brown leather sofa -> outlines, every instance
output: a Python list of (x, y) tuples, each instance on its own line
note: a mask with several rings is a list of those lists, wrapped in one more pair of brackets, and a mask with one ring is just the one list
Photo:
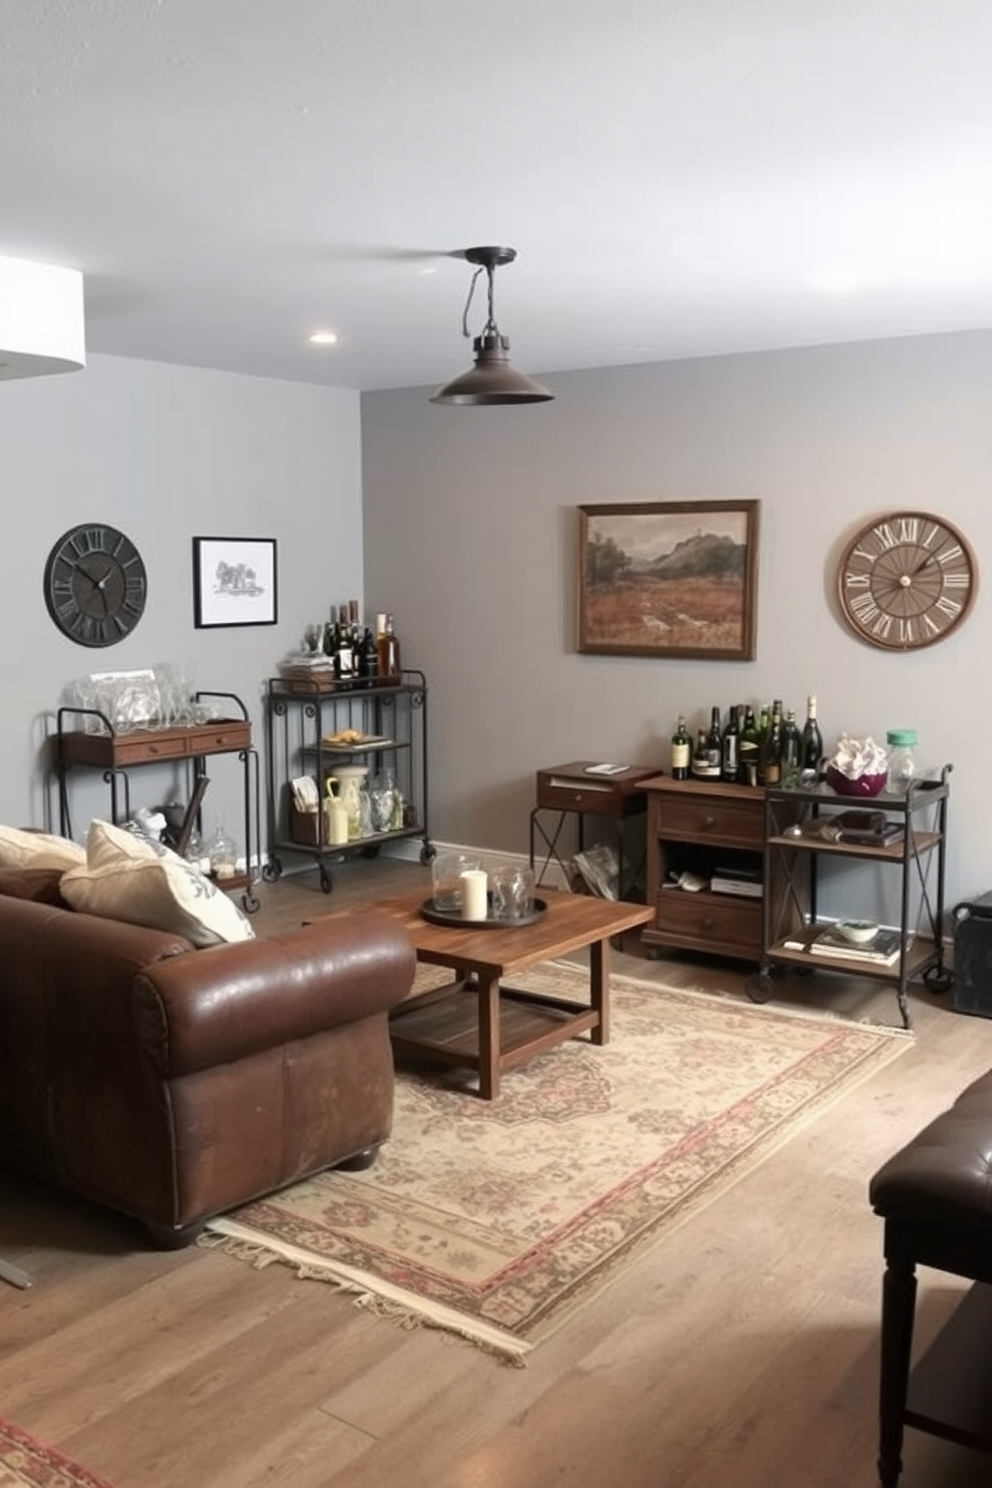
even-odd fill
[(41, 869), (0, 873), (0, 1167), (37, 1178), (136, 1217), (159, 1245), (179, 1245), (192, 1240), (208, 1218), (331, 1165), (366, 1166), (391, 1130), (394, 1072), (388, 1034), (388, 1010), (409, 992), (416, 962), (410, 940), (396, 921), (376, 914), (327, 918), (280, 935), (195, 950), (181, 937), (76, 912), (59, 903), (58, 874)]

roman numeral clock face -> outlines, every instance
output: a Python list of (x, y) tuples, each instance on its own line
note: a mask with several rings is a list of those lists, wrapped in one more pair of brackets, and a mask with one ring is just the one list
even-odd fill
[(131, 633), (143, 614), (147, 595), (146, 568), (133, 542), (116, 529), (98, 522), (74, 526), (57, 541), (47, 560), (44, 577), (44, 594), (53, 623), (69, 638), (86, 647), (107, 647)]
[(920, 649), (942, 640), (967, 617), (977, 586), (977, 563), (965, 539), (948, 521), (923, 512), (893, 513), (865, 527), (849, 544), (838, 569), (839, 600), (845, 619), (858, 636), (877, 647), (893, 650)]

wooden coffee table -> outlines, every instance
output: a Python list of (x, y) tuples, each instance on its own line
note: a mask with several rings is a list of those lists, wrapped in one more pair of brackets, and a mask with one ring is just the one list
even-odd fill
[[(396, 1053), (477, 1071), (480, 1097), (491, 1100), (499, 1095), (501, 1074), (544, 1051), (587, 1031), (593, 1044), (604, 1045), (609, 1041), (609, 937), (651, 921), (654, 912), (645, 906), (541, 889), (538, 896), (547, 904), (547, 912), (533, 923), (519, 927), (479, 928), (430, 924), (419, 912), (427, 896), (422, 891), (375, 903), (369, 908), (398, 917), (413, 938), (418, 961), (454, 970), (455, 979), (442, 987), (414, 995), (392, 1010), (389, 1033)], [(590, 1001), (586, 1003), (532, 993), (503, 985), (503, 978), (587, 945), (590, 949)]]

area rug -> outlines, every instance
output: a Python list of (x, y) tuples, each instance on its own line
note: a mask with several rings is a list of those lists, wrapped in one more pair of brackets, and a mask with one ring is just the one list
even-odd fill
[(41, 1443), (20, 1428), (0, 1418), (0, 1488), (110, 1488), (105, 1480), (74, 1463), (60, 1452)]
[[(393, 1133), (372, 1170), (357, 1174), (325, 1173), (212, 1222), (203, 1240), (259, 1265), (278, 1258), (297, 1266), (301, 1275), (335, 1281), (378, 1310), (452, 1330), (516, 1362), (647, 1249), (721, 1195), (815, 1116), (912, 1045), (912, 1036), (901, 1031), (776, 1009), (615, 975), (612, 986), (611, 1041), (604, 1048), (574, 1039), (504, 1076), (499, 1099), (486, 1103), (469, 1090), (471, 1076), (423, 1068), (398, 1070)], [(572, 966), (548, 965), (514, 982), (555, 996), (581, 997), (588, 975)]]

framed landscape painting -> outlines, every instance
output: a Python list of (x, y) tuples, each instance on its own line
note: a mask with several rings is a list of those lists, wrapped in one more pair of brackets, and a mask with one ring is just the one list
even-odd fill
[(755, 655), (759, 500), (580, 505), (579, 509), (578, 650), (583, 653), (723, 660), (753, 660)]

